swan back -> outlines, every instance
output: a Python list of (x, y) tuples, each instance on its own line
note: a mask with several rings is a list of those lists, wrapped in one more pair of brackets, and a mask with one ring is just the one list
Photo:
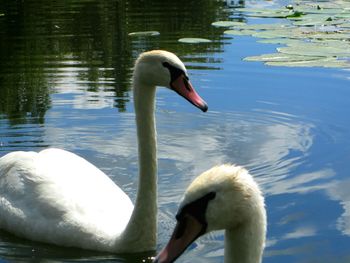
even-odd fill
[(83, 248), (112, 251), (116, 237), (125, 229), (133, 209), (132, 203), (128, 196), (107, 176), (100, 170), (84, 159), (72, 153), (58, 149), (51, 148), (38, 152), (12, 152), (0, 158), (0, 228), (24, 237), (39, 241), (69, 246), (77, 246)]

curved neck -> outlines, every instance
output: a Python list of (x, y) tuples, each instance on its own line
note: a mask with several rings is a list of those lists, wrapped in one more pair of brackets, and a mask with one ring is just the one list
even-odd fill
[(155, 97), (156, 87), (149, 87), (141, 85), (134, 77), (134, 104), (135, 110), (138, 145), (139, 171), (139, 178), (137, 195), (133, 212), (126, 228), (122, 235), (126, 251), (146, 251), (155, 250), (156, 246), (157, 228), (157, 159), (155, 119), (154, 115), (155, 103)]
[(251, 222), (247, 222), (232, 230), (225, 230), (225, 253), (224, 257), (225, 259), (224, 263), (261, 263), (263, 251), (265, 243), (265, 239), (266, 225), (263, 220), (252, 220)]

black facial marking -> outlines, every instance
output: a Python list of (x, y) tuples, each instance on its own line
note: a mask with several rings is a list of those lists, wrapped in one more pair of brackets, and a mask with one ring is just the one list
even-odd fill
[[(203, 228), (200, 234), (198, 235), (201, 235), (205, 233), (207, 225), (205, 215), (209, 201), (214, 199), (216, 195), (216, 193), (214, 192), (210, 192), (204, 196), (186, 205), (180, 210), (176, 216), (177, 221), (181, 224), (185, 224), (186, 220), (184, 220), (185, 215), (188, 214), (192, 216), (198, 220), (203, 226)], [(180, 231), (180, 232), (176, 234), (179, 236), (184, 231)], [(185, 228), (185, 225), (181, 227)]]
[(188, 78), (184, 78), (183, 81), (186, 89), (190, 92), (191, 92), (191, 89), (188, 82)]
[(169, 71), (171, 76), (171, 82), (175, 81), (180, 75), (184, 75), (188, 80), (188, 78), (185, 74), (184, 71), (174, 66), (167, 62), (164, 62), (162, 63), (164, 67), (168, 68)]
[(179, 221), (177, 228), (175, 232), (176, 233), (175, 237), (176, 239), (180, 238), (183, 234), (186, 228), (187, 224), (187, 220), (183, 220)]

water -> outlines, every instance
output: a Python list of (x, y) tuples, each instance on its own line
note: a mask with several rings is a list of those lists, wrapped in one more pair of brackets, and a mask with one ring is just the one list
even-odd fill
[[(268, 214), (268, 240), (263, 262), (350, 262), (350, 176), (350, 124), (350, 71), (339, 69), (266, 67), (260, 63), (242, 62), (245, 56), (273, 52), (276, 46), (260, 44), (252, 37), (229, 37), (222, 34), (223, 30), (211, 26), (210, 22), (234, 18), (252, 23), (275, 22), (271, 19), (252, 19), (236, 13), (221, 1), (125, 1), (88, 1), (52, 2), (32, 1), (3, 1), (0, 4), (0, 38), (0, 156), (15, 150), (38, 150), (48, 147), (60, 147), (79, 154), (106, 172), (134, 201), (137, 184), (137, 150), (130, 78), (133, 62), (141, 51), (158, 48), (169, 50), (178, 54), (187, 65), (192, 83), (209, 105), (209, 112), (203, 114), (172, 92), (162, 89), (158, 90), (156, 111), (159, 147), (159, 219), (158, 250), (166, 244), (175, 222), (174, 217), (184, 189), (198, 174), (214, 165), (229, 162), (247, 166), (265, 192)], [(1, 231), (0, 236), (0, 260), (10, 262), (142, 262), (155, 253), (117, 255), (56, 247), (20, 239)], [(223, 234), (219, 232), (200, 239), (180, 258), (178, 262), (223, 262)], [(176, 40), (182, 37), (202, 37), (212, 39), (213, 43), (196, 45), (181, 44)], [(155, 30), (161, 33), (156, 37), (129, 37), (128, 32)], [(270, 6), (283, 2), (271, 1), (252, 1), (244, 4)]]

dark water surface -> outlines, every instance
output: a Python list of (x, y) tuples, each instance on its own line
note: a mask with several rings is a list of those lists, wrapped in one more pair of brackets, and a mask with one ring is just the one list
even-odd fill
[[(223, 35), (223, 29), (211, 27), (211, 22), (228, 19), (253, 23), (274, 23), (273, 19), (250, 19), (219, 1), (202, 0), (104, 1), (89, 0), (43, 1), (2, 1), (0, 6), (0, 55), (0, 156), (14, 150), (38, 150), (48, 147), (60, 147), (81, 155), (104, 171), (134, 199), (137, 185), (137, 150), (130, 80), (133, 61), (141, 51), (160, 48), (175, 52), (187, 65), (192, 83), (209, 105), (209, 112), (201, 113), (173, 93), (163, 89), (158, 90), (156, 115), (159, 139), (159, 219), (158, 250), (166, 244), (174, 224), (174, 216), (184, 190), (197, 175), (214, 165), (229, 162), (246, 166), (261, 185), (265, 193), (268, 212), (268, 241), (263, 262), (350, 262), (350, 71), (340, 69), (267, 67), (259, 63), (241, 61), (246, 56), (273, 52), (276, 46), (257, 43), (253, 37), (230, 37)], [(0, 231), (0, 261), (19, 262), (148, 262), (147, 258), (155, 254), (117, 255), (62, 248), (24, 240)], [(200, 239), (180, 258), (178, 262), (223, 262), (223, 234), (219, 232)], [(181, 37), (199, 37), (211, 39), (212, 43), (188, 45), (177, 42)], [(129, 32), (157, 30), (161, 35), (152, 37), (130, 37)], [(250, 1), (245, 5), (270, 7), (283, 2), (270, 1)]]

